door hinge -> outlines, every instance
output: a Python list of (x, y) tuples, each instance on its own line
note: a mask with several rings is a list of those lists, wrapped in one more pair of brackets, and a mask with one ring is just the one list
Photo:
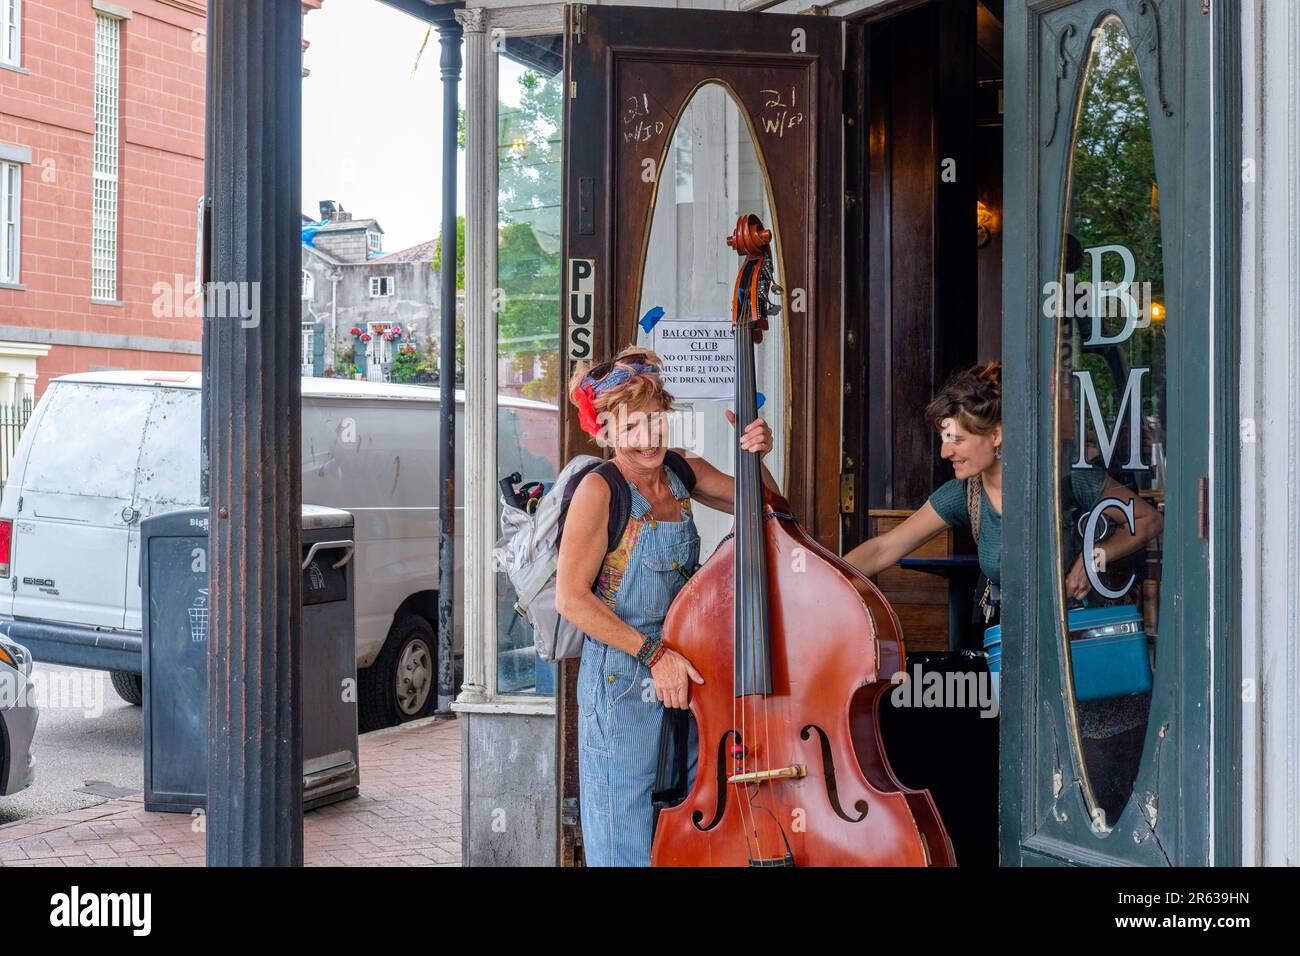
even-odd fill
[(578, 86), (576, 81), (571, 80), (569, 84), (569, 95), (570, 99), (576, 99)]
[(17, 503), (17, 511), (21, 512), (23, 508), (23, 500), (24, 500), (22, 496), (19, 496)]
[(572, 6), (571, 11), (570, 32), (575, 44), (581, 44), (585, 40), (587, 8), (586, 4), (577, 4)]
[(580, 821), (579, 814), (579, 800), (575, 797), (566, 797), (562, 800), (561, 807), (561, 820), (562, 826), (569, 827), (577, 827)]
[(18, 580), (16, 574), (10, 578), (10, 586), (12, 592), (16, 592), (18, 585)]
[(853, 472), (845, 472), (840, 475), (840, 510), (842, 514), (852, 514), (855, 510), (855, 476)]
[(843, 196), (845, 209), (849, 209), (855, 205), (857, 201), (857, 196), (855, 192), (851, 190), (845, 190)]
[(1209, 477), (1204, 475), (1197, 478), (1197, 537), (1203, 540), (1209, 539)]
[(1210, 11), (1210, 0), (1201, 0), (1200, 9), (1202, 15), (1209, 15)]

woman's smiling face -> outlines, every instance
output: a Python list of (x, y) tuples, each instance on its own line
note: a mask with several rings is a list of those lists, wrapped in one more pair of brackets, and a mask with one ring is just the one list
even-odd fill
[(606, 423), (607, 434), (612, 437), (615, 455), (633, 468), (640, 471), (655, 471), (661, 467), (667, 450), (667, 412), (658, 408), (629, 409), (625, 404)]
[(941, 457), (951, 463), (954, 469), (954, 476), (959, 479), (970, 478), (987, 470), (997, 461), (997, 452), (1001, 445), (1002, 439), (1000, 424), (987, 434), (978, 434), (965, 427), (958, 417), (949, 417), (940, 422)]

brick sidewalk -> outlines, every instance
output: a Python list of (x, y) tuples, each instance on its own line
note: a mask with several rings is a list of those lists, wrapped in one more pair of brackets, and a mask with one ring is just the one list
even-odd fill
[[(424, 720), (360, 737), (361, 791), (357, 798), (308, 812), (304, 818), (305, 863), (309, 866), (459, 866), (461, 857), (460, 774), (460, 731), (456, 721)], [(201, 866), (204, 862), (204, 834), (193, 831), (191, 814), (145, 812), (141, 794), (54, 816), (21, 821), (0, 827), (0, 866)]]

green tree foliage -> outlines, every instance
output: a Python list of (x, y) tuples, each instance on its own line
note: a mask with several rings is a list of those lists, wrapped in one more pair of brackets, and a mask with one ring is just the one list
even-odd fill
[[(1159, 199), (1150, 122), (1136, 57), (1126, 34), (1115, 20), (1105, 24), (1096, 41), (1095, 59), (1090, 68), (1074, 148), (1073, 230), (1085, 247), (1113, 243), (1127, 246), (1136, 256), (1140, 281), (1148, 281), (1163, 290)], [(1119, 282), (1118, 260), (1112, 260), (1107, 271), (1116, 270), (1102, 278)]]
[(394, 357), (390, 365), (390, 374), (393, 381), (401, 383), (410, 383), (416, 380), (417, 375), (421, 373), (431, 376), (436, 376), (436, 370), (429, 367), (426, 361), (412, 346), (410, 349), (404, 348), (400, 349)]
[(540, 357), (543, 374), (524, 387), (529, 397), (550, 401), (560, 400), (558, 334), (560, 325), (562, 148), (562, 78), (527, 70), (519, 80), (520, 100), (518, 108), (499, 103), (498, 116), (498, 290), (496, 301), (491, 304), (497, 313), (499, 352), (522, 368)]
[[(457, 222), (456, 273), (457, 291), (463, 291), (465, 287), (465, 221), (463, 216), (457, 216)], [(431, 267), (436, 272), (440, 271), (442, 266), (442, 237), (440, 233), (435, 240), (434, 252)]]
[[(1084, 248), (1115, 244), (1128, 248), (1136, 260), (1136, 283), (1149, 283), (1153, 301), (1164, 304), (1164, 278), (1158, 184), (1148, 105), (1136, 56), (1129, 37), (1117, 19), (1106, 20), (1095, 34), (1092, 60), (1088, 69), (1073, 148), (1071, 195), (1071, 230)], [(1165, 346), (1164, 321), (1156, 321), (1137, 329), (1128, 342), (1102, 349), (1089, 349), (1079, 357), (1078, 366), (1091, 371), (1106, 417), (1116, 414), (1128, 368), (1151, 367), (1153, 372), (1144, 387), (1143, 411), (1149, 416), (1158, 415), (1163, 403)], [(1103, 276), (1091, 276), (1091, 260), (1087, 258), (1076, 274), (1076, 282), (1123, 280), (1120, 258), (1109, 254), (1103, 262)], [(1124, 320), (1114, 317), (1103, 322), (1108, 335), (1117, 333)], [(1075, 337), (1084, 333), (1091, 319), (1075, 318)]]

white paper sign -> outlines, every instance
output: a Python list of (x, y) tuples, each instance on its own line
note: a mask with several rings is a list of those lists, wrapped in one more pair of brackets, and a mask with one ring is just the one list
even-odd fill
[(665, 317), (654, 326), (651, 333), (651, 347), (663, 361), (661, 376), (667, 388), (676, 399), (695, 400), (705, 399), (728, 400), (735, 398), (735, 349), (734, 328), (730, 319), (671, 318)]

